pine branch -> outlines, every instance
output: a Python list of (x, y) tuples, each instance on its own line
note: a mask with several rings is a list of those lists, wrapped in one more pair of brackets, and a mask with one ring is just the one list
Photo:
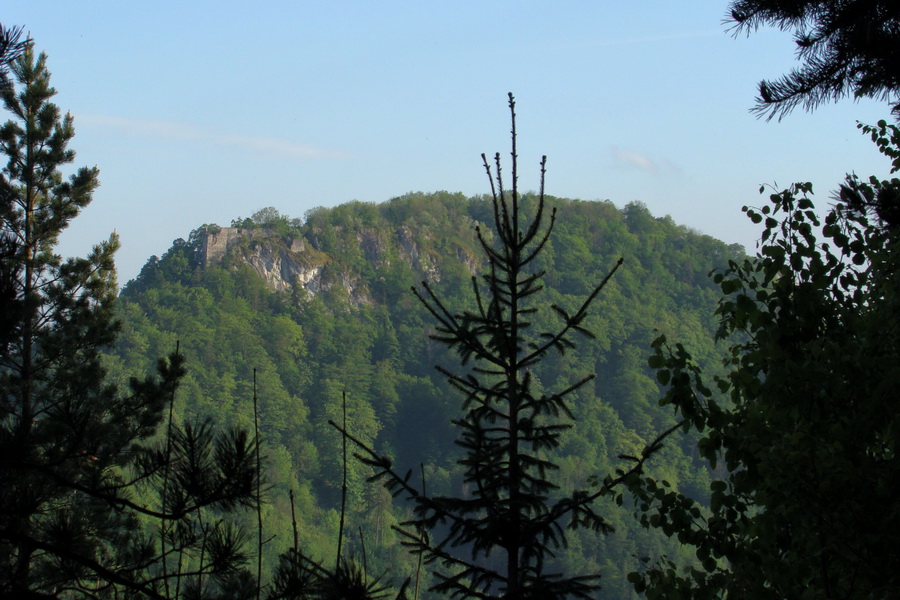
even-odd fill
[(108, 568), (96, 561), (80, 554), (68, 547), (53, 544), (22, 534), (18, 531), (6, 529), (2, 533), (3, 538), (17, 544), (24, 544), (30, 547), (73, 562), (86, 568), (103, 579), (112, 583), (117, 584), (155, 600), (168, 600), (167, 596), (161, 595), (146, 583), (137, 581), (125, 576), (119, 571)]

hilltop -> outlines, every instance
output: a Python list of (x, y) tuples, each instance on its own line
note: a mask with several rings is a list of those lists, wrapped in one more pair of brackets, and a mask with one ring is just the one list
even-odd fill
[[(108, 365), (115, 376), (142, 370), (150, 357), (172, 352), (178, 342), (190, 369), (175, 405), (180, 415), (204, 414), (225, 425), (251, 425), (254, 369), (271, 487), (265, 525), (274, 539), (267, 547), (268, 561), (291, 542), (290, 491), (294, 494), (301, 543), (318, 557), (333, 555), (341, 475), (340, 438), (326, 422), (339, 416), (342, 393), (347, 392), (350, 429), (407, 468), (423, 467), (432, 490), (460, 490), (461, 482), (451, 421), (462, 399), (433, 368), (435, 364), (454, 365), (458, 360), (428, 338), (434, 324), (408, 288), (427, 279), (453, 309), (473, 302), (470, 280), (481, 268), (474, 229), (488, 233), (492, 215), (488, 199), (445, 193), (416, 193), (381, 204), (355, 203), (313, 210), (296, 220), (269, 208), (229, 226), (203, 225), (159, 258), (153, 257), (121, 293), (122, 334)], [(717, 290), (707, 273), (742, 255), (744, 250), (696, 233), (635, 203), (620, 209), (611, 204), (551, 198), (547, 203), (558, 210), (554, 232), (537, 268), (547, 272), (543, 303), (572, 308), (620, 256), (625, 262), (585, 323), (596, 337), (582, 339), (575, 351), (546, 360), (534, 374), (548, 388), (597, 372), (597, 382), (578, 391), (574, 424), (562, 449), (560, 479), (569, 488), (615, 469), (620, 454), (632, 454), (672, 420), (656, 406), (661, 391), (645, 361), (658, 330), (690, 343), (698, 360), (714, 374), (719, 360), (712, 341)], [(561, 561), (579, 571), (602, 570), (605, 595), (620, 598), (632, 593), (623, 578), (636, 556), (678, 552), (636, 525), (627, 512), (612, 505), (602, 509), (618, 533), (605, 537), (578, 532)], [(355, 461), (349, 465), (350, 531), (366, 526), (349, 544), (359, 552), (364, 542), (370, 565), (404, 576), (415, 566), (390, 527), (409, 514), (381, 488), (365, 483), (368, 470)], [(665, 448), (653, 468), (682, 491), (703, 490), (709, 482), (687, 440)]]

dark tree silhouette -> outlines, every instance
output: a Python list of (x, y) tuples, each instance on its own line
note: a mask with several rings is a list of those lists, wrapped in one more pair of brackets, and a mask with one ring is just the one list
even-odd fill
[[(643, 476), (631, 480), (645, 526), (657, 528), (695, 550), (701, 565), (682, 568), (666, 560), (630, 577), (638, 589), (652, 597), (707, 598), (895, 598), (900, 587), (900, 511), (900, 461), (897, 450), (900, 415), (896, 390), (900, 381), (900, 339), (897, 228), (877, 225), (864, 210), (838, 202), (820, 222), (811, 200), (811, 184), (798, 184), (772, 196), (762, 209), (746, 209), (752, 221), (764, 224), (758, 255), (740, 262), (734, 261), (715, 277), (723, 292), (717, 313), (721, 318), (719, 338), (731, 342), (726, 357), (727, 374), (709, 387), (681, 343), (671, 347), (660, 338), (650, 362), (661, 381), (672, 383), (663, 403), (673, 405), (699, 434), (698, 452), (722, 478), (710, 485), (708, 511), (692, 499)], [(884, 190), (897, 197), (900, 179), (859, 181), (851, 175), (846, 185), (876, 199)], [(893, 159), (900, 150), (884, 127), (873, 129)]]
[[(74, 134), (73, 120), (49, 101), (54, 94), (44, 55), (35, 56), (30, 42), (10, 66), (13, 81), (2, 89), (2, 100), (12, 119), (0, 126), (0, 150), (7, 159), (0, 173), (0, 290), (3, 296), (3, 328), (0, 349), (0, 597), (111, 597), (123, 593), (135, 597), (177, 597), (183, 578), (209, 574), (220, 579), (238, 576), (241, 559), (239, 532), (209, 517), (202, 525), (194, 519), (205, 506), (226, 510), (241, 504), (255, 504), (258, 472), (253, 459), (253, 440), (241, 431), (220, 435), (207, 425), (175, 427), (171, 420), (162, 446), (153, 443), (184, 373), (183, 358), (177, 353), (160, 362), (157, 376), (131, 382), (131, 393), (123, 393), (107, 381), (100, 352), (114, 341), (119, 328), (113, 312), (116, 293), (114, 254), (119, 242), (115, 234), (94, 248), (88, 257), (64, 260), (53, 251), (61, 231), (88, 205), (98, 184), (97, 168), (79, 168), (66, 180), (59, 169), (75, 160), (68, 145)], [(2, 36), (14, 54), (16, 34)], [(163, 524), (146, 529), (142, 521)]]
[(730, 20), (736, 23), (736, 32), (749, 32), (767, 24), (794, 32), (800, 66), (776, 81), (761, 81), (755, 112), (770, 119), (776, 117), (780, 118), (800, 105), (810, 111), (824, 102), (849, 96), (877, 98), (891, 102), (895, 115), (900, 116), (900, 5), (895, 0), (735, 0), (730, 6)]
[(23, 31), (22, 27), (15, 27), (9, 28), (0, 23), (0, 88), (8, 87), (10, 84), (8, 78), (8, 73), (9, 67), (25, 50), (29, 41), (26, 37), (23, 41), (22, 36)]
[(599, 588), (598, 574), (568, 576), (548, 570), (548, 562), (566, 541), (566, 528), (586, 527), (601, 533), (611, 529), (593, 508), (593, 502), (639, 470), (669, 431), (653, 442), (628, 470), (606, 477), (599, 489), (575, 491), (565, 495), (551, 479), (556, 467), (551, 457), (573, 418), (570, 408), (572, 393), (593, 379), (591, 374), (556, 392), (539, 392), (540, 385), (531, 371), (548, 353), (572, 351), (574, 334), (591, 335), (582, 325), (589, 308), (620, 265), (621, 259), (573, 313), (553, 305), (561, 325), (556, 331), (534, 332), (531, 325), (544, 272), (533, 268), (552, 232), (556, 211), (548, 211), (544, 201), (544, 168), (546, 157), (542, 160), (540, 192), (535, 202), (524, 205), (518, 191), (515, 115), (515, 101), (510, 93), (509, 104), (512, 117), (512, 166), (510, 190), (504, 187), (499, 153), (492, 165), (482, 156), (492, 187), (494, 232), (476, 231), (488, 264), (485, 274), (472, 280), (476, 304), (472, 309), (453, 313), (427, 283), (412, 290), (438, 323), (433, 337), (458, 353), (464, 370), (459, 372), (437, 367), (464, 397), (462, 416), (452, 423), (461, 431), (457, 443), (464, 449), (464, 479), (468, 491), (460, 497), (433, 497), (410, 482), (411, 472), (404, 476), (393, 469), (391, 459), (380, 455), (342, 429), (363, 450), (357, 456), (376, 470), (373, 479), (382, 479), (395, 495), (403, 494), (414, 504), (415, 518), (398, 529), (407, 547), (422, 555), (438, 580), (432, 589), (455, 598), (551, 599), (571, 597), (588, 598)]

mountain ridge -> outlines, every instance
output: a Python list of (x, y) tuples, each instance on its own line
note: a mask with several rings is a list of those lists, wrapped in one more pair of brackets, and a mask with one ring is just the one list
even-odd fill
[[(263, 208), (248, 219), (235, 219), (230, 227), (207, 223), (192, 231), (187, 242), (177, 239), (172, 246), (188, 245), (191, 249), (193, 265), (205, 268), (215, 267), (228, 262), (228, 253), (237, 253), (242, 261), (250, 266), (276, 291), (289, 291), (297, 283), (313, 296), (323, 289), (322, 273), (332, 260), (328, 253), (329, 244), (321, 239), (323, 228), (315, 223), (318, 216), (350, 207), (365, 207), (366, 211), (375, 210), (385, 219), (378, 226), (351, 224), (357, 246), (375, 270), (388, 266), (392, 257), (404, 260), (426, 281), (436, 284), (441, 277), (432, 249), (421, 250), (417, 237), (430, 237), (429, 226), (415, 223), (391, 221), (394, 205), (425, 196), (421, 193), (411, 193), (380, 204), (352, 202), (332, 208), (318, 207), (308, 211), (305, 219), (290, 219), (272, 207)], [(465, 214), (465, 222), (457, 230), (450, 248), (457, 261), (465, 267), (470, 275), (476, 274), (481, 263), (477, 257), (476, 227), (485, 228), (483, 223)], [(564, 208), (579, 206), (611, 208), (624, 214), (629, 211), (643, 218), (650, 215), (643, 204), (635, 202), (617, 210), (609, 201), (597, 202), (550, 198), (550, 202), (562, 203)], [(649, 217), (678, 229), (682, 236), (719, 241), (712, 237), (675, 224), (670, 217)], [(484, 197), (465, 198), (460, 194), (448, 194), (444, 192), (436, 196), (446, 202), (446, 198), (482, 205), (488, 200)], [(745, 250), (738, 244), (727, 245), (727, 258), (740, 258)], [(371, 302), (370, 298), (358, 295), (356, 302)], [(332, 231), (341, 232), (346, 225), (334, 225)], [(349, 289), (354, 282), (344, 280), (344, 287)]]

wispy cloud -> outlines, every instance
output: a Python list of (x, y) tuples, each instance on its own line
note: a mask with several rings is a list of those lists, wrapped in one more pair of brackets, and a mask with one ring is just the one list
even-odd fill
[(659, 167), (652, 159), (634, 152), (623, 150), (613, 149), (613, 157), (620, 163), (624, 164), (652, 173), (656, 173), (660, 171)]
[(347, 158), (349, 154), (297, 143), (285, 139), (262, 136), (245, 136), (222, 134), (189, 124), (158, 120), (128, 118), (105, 115), (80, 114), (78, 118), (79, 124), (116, 130), (130, 135), (162, 139), (179, 140), (224, 145), (236, 148), (242, 148), (255, 153), (273, 155), (296, 160)]
[(710, 37), (721, 37), (723, 32), (719, 30), (702, 30), (698, 31), (673, 32), (675, 33), (631, 37), (614, 39), (599, 39), (591, 43), (591, 47), (616, 46), (625, 45), (644, 44), (668, 41)]
[(678, 165), (671, 161), (665, 159), (661, 160), (655, 160), (643, 154), (632, 151), (614, 147), (611, 149), (612, 157), (617, 164), (641, 170), (651, 174), (660, 174), (664, 172), (671, 173), (680, 173), (681, 169)]

